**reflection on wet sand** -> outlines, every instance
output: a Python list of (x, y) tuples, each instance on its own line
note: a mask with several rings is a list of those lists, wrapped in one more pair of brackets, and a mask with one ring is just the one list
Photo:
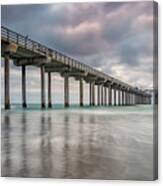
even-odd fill
[(24, 111), (22, 114), (22, 119), (21, 124), (22, 122), (22, 128), (21, 130), (23, 135), (21, 135), (21, 138), (23, 138), (19, 140), (22, 142), (21, 147), (22, 154), (21, 158), (22, 156), (21, 163), (22, 161), (21, 165), (22, 164), (20, 168), (20, 172), (19, 172), (18, 176), (20, 175), (22, 177), (26, 177), (28, 174), (28, 163), (27, 150), (26, 141), (27, 140), (26, 137), (27, 126), (28, 128), (26, 120), (26, 115)]
[(135, 114), (126, 115), (122, 116), (109, 114), (94, 114), (97, 112), (88, 113), (80, 111), (66, 110), (52, 111), (17, 111), (16, 113), (8, 112), (2, 112), (2, 176), (40, 177), (69, 178), (109, 179), (152, 179), (152, 124), (149, 123), (152, 121), (152, 114), (146, 113), (140, 115), (140, 117), (135, 117)]
[(41, 128), (40, 135), (41, 139), (40, 150), (41, 166), (42, 164), (41, 173), (42, 177), (50, 177), (52, 168), (52, 164), (51, 159), (52, 159), (51, 140), (51, 117), (50, 119), (49, 114), (47, 118), (45, 118), (44, 113), (43, 113), (41, 117)]
[[(4, 116), (4, 121), (5, 125), (2, 125), (2, 131), (5, 131), (2, 134), (2, 138), (5, 145), (3, 146), (2, 147), (4, 150), (5, 156), (2, 156), (2, 162), (4, 162), (4, 165), (2, 171), (2, 176), (10, 176), (11, 174), (11, 161), (10, 156), (11, 154), (11, 150), (12, 146), (11, 148), (10, 137), (10, 117), (7, 115)], [(1, 144), (3, 145), (3, 143)]]

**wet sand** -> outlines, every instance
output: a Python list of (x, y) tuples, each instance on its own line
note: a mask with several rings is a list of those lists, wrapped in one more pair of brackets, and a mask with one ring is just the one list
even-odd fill
[(85, 108), (81, 109), (79, 108), (50, 110), (28, 109), (29, 110), (14, 109), (7, 111), (2, 110), (2, 124), (1, 128), (2, 148), (2, 176), (17, 177), (40, 177), (63, 178), (108, 179), (122, 179), (153, 180), (153, 125), (152, 106), (132, 106), (130, 107), (121, 107)]

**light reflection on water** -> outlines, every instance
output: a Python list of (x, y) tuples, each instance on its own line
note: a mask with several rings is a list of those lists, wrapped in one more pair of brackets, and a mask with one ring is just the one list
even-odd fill
[(153, 176), (152, 166), (153, 156), (153, 136), (152, 109), (148, 106), (133, 107), (116, 108), (97, 108), (93, 109), (87, 108), (82, 109), (76, 108), (77, 109), (39, 110), (28, 110), (14, 109), (10, 111), (2, 111), (2, 176), (40, 177), (71, 178), (107, 179), (130, 179), (151, 180)]

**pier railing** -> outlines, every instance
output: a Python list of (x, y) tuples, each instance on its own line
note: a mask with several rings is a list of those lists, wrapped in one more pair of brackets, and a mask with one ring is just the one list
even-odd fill
[(126, 83), (123, 82), (106, 74), (105, 73), (95, 69), (90, 66), (83, 63), (71, 57), (69, 57), (65, 54), (56, 50), (49, 48), (29, 38), (27, 37), (29, 36), (24, 36), (7, 28), (3, 26), (1, 28), (1, 36), (4, 40), (9, 42), (13, 42), (19, 46), (31, 51), (40, 53), (41, 54), (46, 56), (50, 56), (55, 60), (59, 61), (59, 62), (72, 68), (75, 68), (81, 71), (84, 71), (109, 81), (113, 82), (117, 84), (121, 84), (123, 85), (131, 88), (131, 86)]

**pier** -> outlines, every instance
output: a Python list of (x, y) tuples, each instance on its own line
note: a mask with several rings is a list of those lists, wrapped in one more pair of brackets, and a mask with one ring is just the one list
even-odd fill
[[(69, 78), (74, 77), (79, 83), (79, 105), (84, 106), (83, 100), (84, 94), (83, 83), (84, 81), (89, 84), (89, 100), (90, 106), (95, 106), (95, 97), (97, 94), (97, 105), (100, 106), (124, 106), (142, 104), (151, 104), (151, 95), (140, 89), (122, 81), (115, 78), (103, 72), (99, 71), (94, 68), (53, 49), (47, 47), (29, 38), (2, 26), (1, 29), (1, 54), (4, 59), (4, 91), (5, 109), (10, 109), (10, 68), (10, 64), (12, 60), (15, 66), (21, 67), (22, 71), (22, 107), (25, 108), (28, 106), (26, 96), (26, 69), (29, 65), (34, 66), (40, 68), (41, 84), (40, 96), (41, 108), (45, 109), (47, 107), (52, 109), (52, 96), (51, 91), (53, 87), (51, 85), (51, 79), (52, 73), (56, 72), (60, 74), (64, 79), (64, 107), (70, 107), (69, 98)], [(45, 73), (49, 74), (48, 75), (48, 105), (45, 101), (46, 99), (45, 90)], [(94, 87), (97, 86), (97, 89)]]

